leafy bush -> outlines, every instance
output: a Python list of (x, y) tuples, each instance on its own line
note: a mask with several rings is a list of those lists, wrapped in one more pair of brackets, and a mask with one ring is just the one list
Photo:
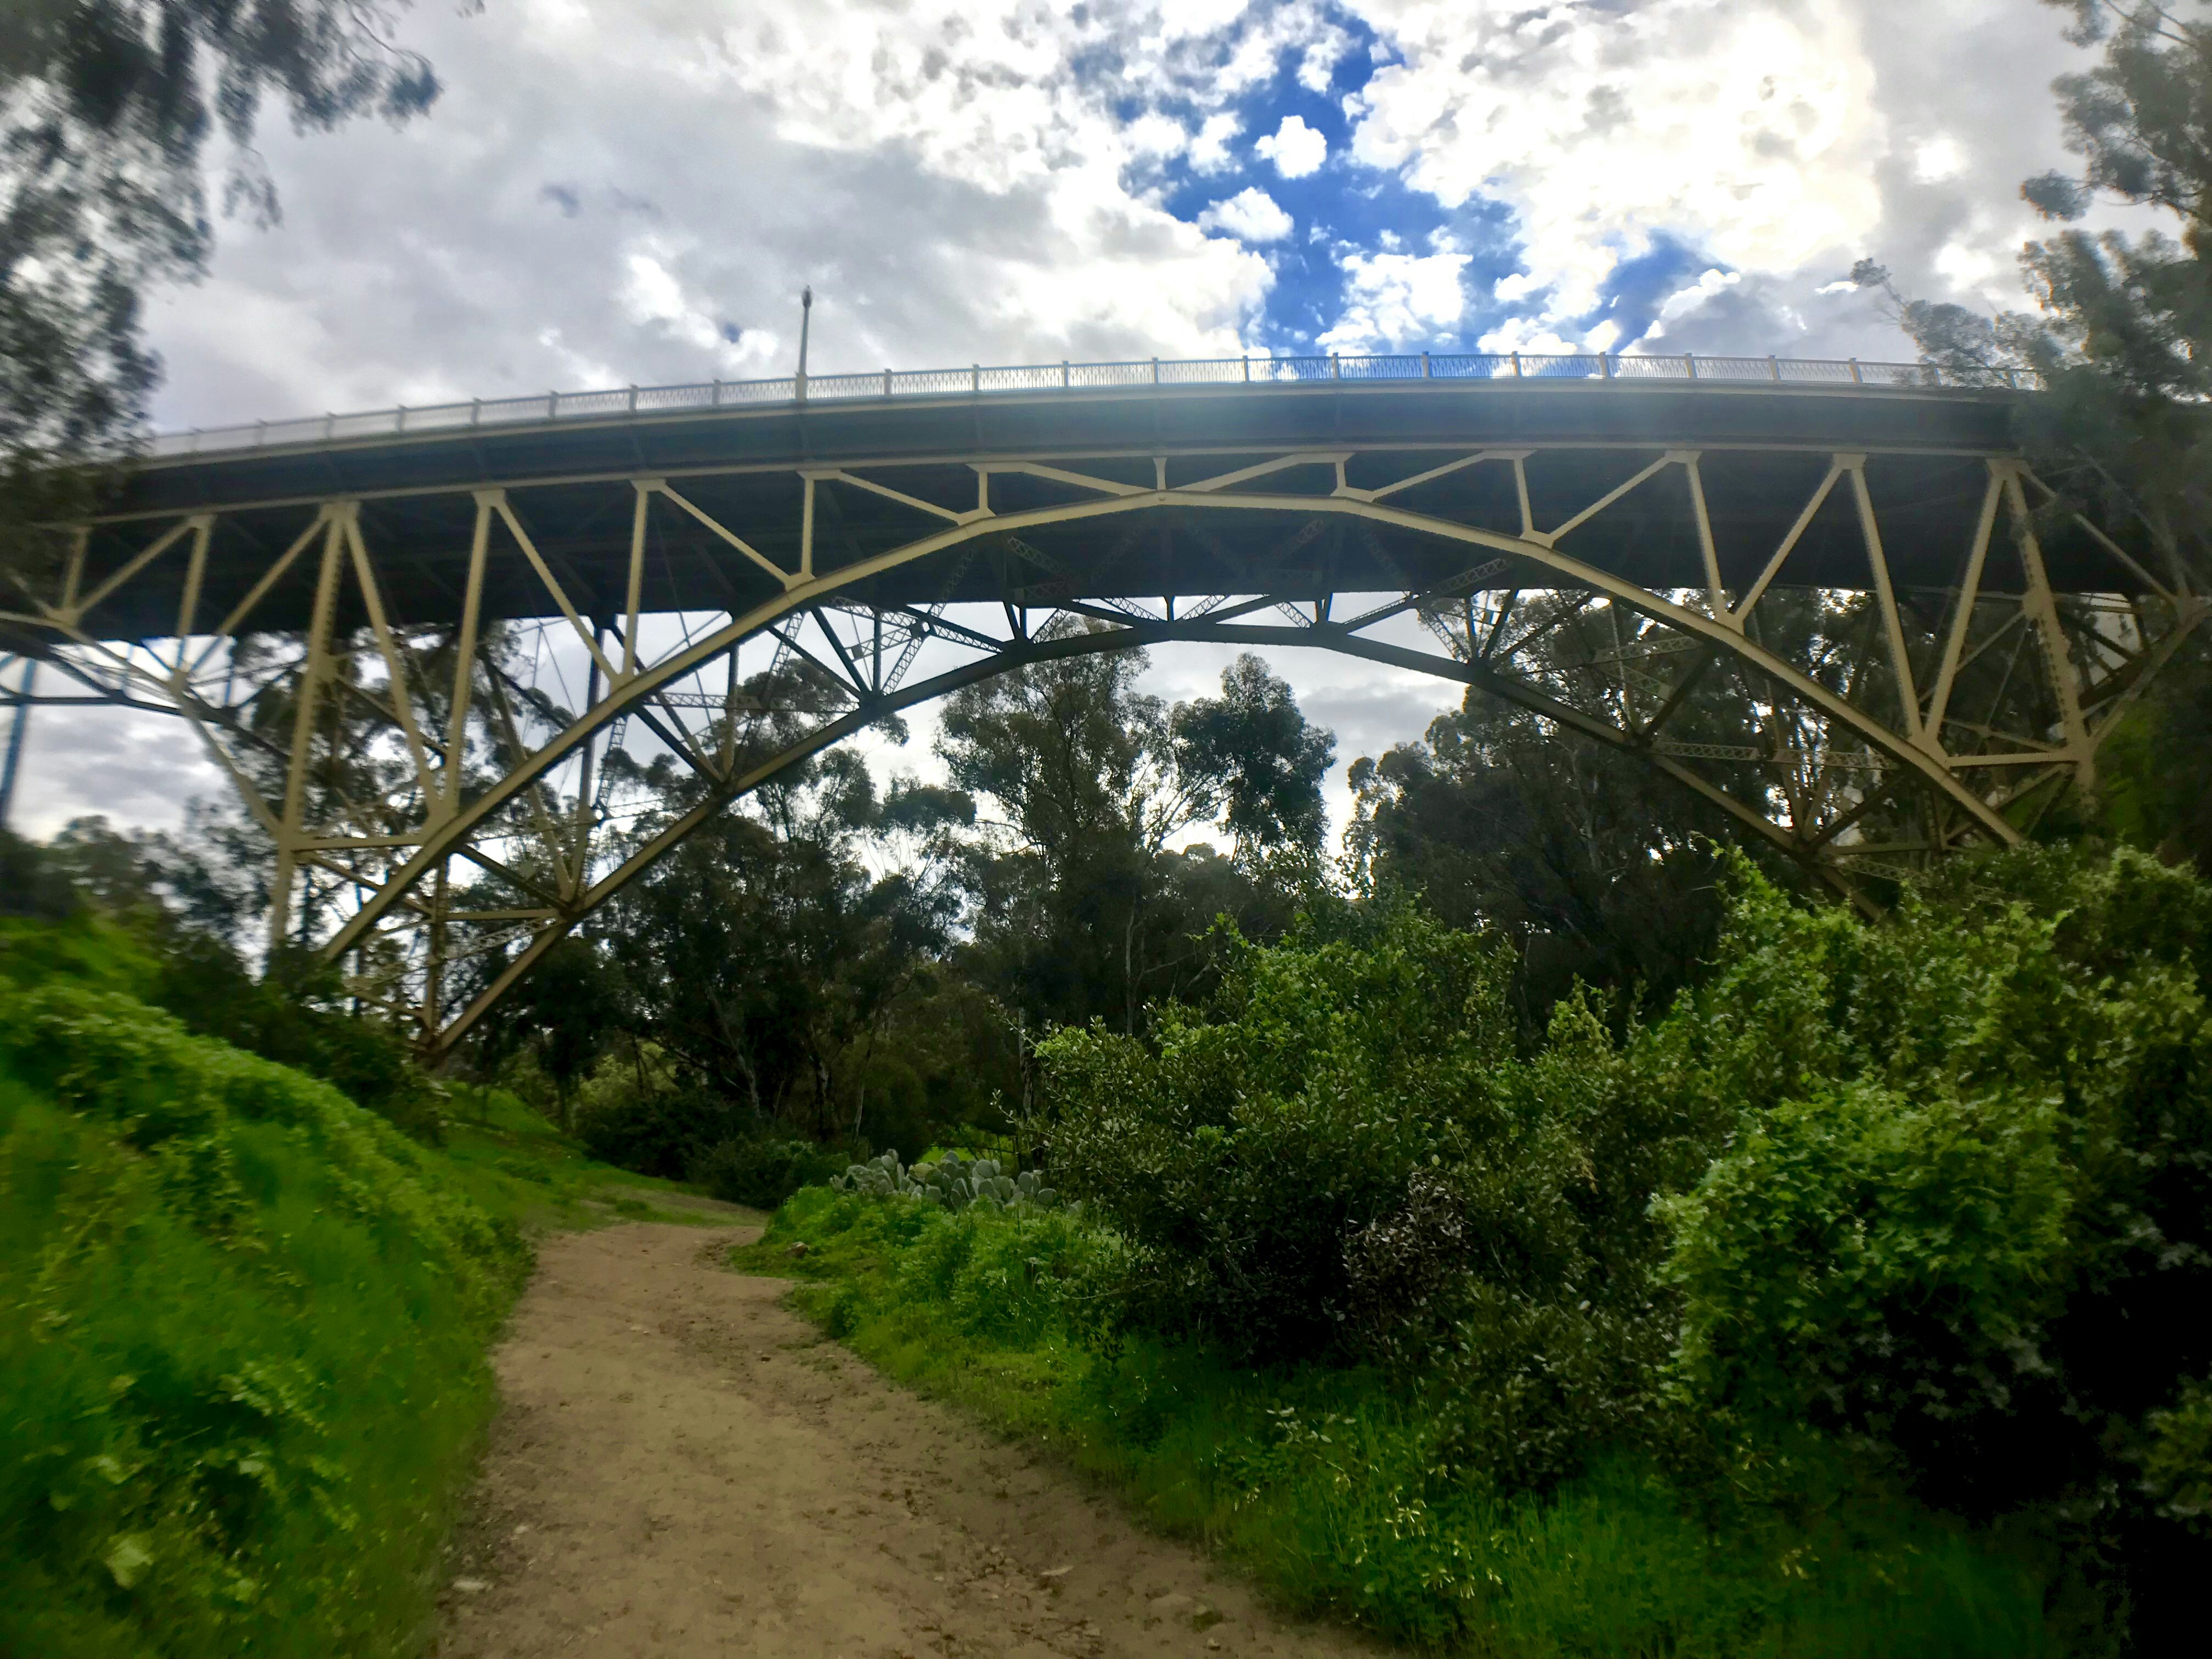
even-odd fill
[(802, 1187), (825, 1182), (849, 1161), (847, 1154), (806, 1141), (765, 1139), (727, 1139), (711, 1148), (692, 1168), (690, 1177), (718, 1199), (771, 1211)]
[(404, 1654), (414, 1650), (428, 1607), (437, 1544), (466, 1478), (492, 1396), (483, 1348), (526, 1266), (520, 1241), (465, 1201), (440, 1160), (319, 1081), (186, 1031), (170, 1016), (118, 994), (52, 985), (0, 1000), (0, 1650), (42, 1656)]
[(593, 1158), (642, 1174), (671, 1180), (690, 1179), (717, 1148), (737, 1139), (738, 1124), (726, 1103), (702, 1088), (678, 1085), (619, 1090), (591, 1103), (579, 1115), (576, 1137)]
[(1875, 927), (1837, 909), (1808, 914), (1751, 879), (1735, 908), (1719, 977), (1648, 1034), (1638, 1071), (1653, 1097), (1740, 1102), (1742, 1127), (1692, 1189), (1661, 1206), (1673, 1241), (1666, 1276), (1683, 1300), (1675, 1376), (1685, 1398), (1744, 1451), (1801, 1422), (1887, 1446), (1921, 1492), (1947, 1508), (1984, 1516), (2036, 1504), (2094, 1530), (2124, 1559), (2141, 1644), (2179, 1631), (2185, 1586), (2212, 1563), (2201, 1526), (2212, 1460), (2204, 1389), (2212, 1361), (2212, 885), (2142, 855), (2030, 848), (1964, 867)]
[[(287, 953), (258, 979), (228, 945), (209, 934), (180, 930), (141, 910), (121, 921), (88, 907), (64, 883), (72, 905), (51, 921), (17, 923), (0, 914), (0, 983), (27, 988), (58, 981), (125, 993), (166, 1010), (189, 1030), (316, 1077), (420, 1140), (440, 1142), (444, 1104), (441, 1089), (416, 1066), (405, 1041), (386, 1024), (344, 1011), (339, 975), (302, 955)], [(62, 879), (48, 860), (44, 877)]]
[(441, 1137), (442, 1101), (439, 1087), (416, 1066), (404, 1039), (391, 1027), (332, 1006), (343, 994), (337, 971), (302, 957), (286, 957), (258, 980), (228, 946), (204, 934), (183, 933), (162, 941), (158, 969), (146, 997), (178, 1018), (196, 1034), (211, 1036), (329, 1083), (349, 1100), (377, 1113), (417, 1139), (437, 1144)]
[(1210, 1009), (1163, 1009), (1150, 1043), (1096, 1030), (1060, 1033), (1041, 1046), (1048, 1102), (1056, 1111), (1053, 1173), (1127, 1243), (1097, 1297), (1106, 1332), (1199, 1337), (1244, 1360), (1268, 1363), (1321, 1354), (1382, 1362), (1430, 1395), (1431, 1409), (1456, 1426), (1443, 1455), (1510, 1486), (1548, 1481), (1644, 1418), (1668, 1334), (1650, 1292), (1656, 1236), (1646, 1213), (1651, 1193), (1674, 1171), (1698, 1169), (1725, 1115), (1620, 1112), (1621, 1056), (1581, 999), (1560, 1005), (1547, 1048), (1533, 1060), (1517, 1054), (1509, 1006), (1511, 962), (1480, 939), (1401, 908), (1336, 932), (1309, 920), (1273, 948), (1231, 941), (1223, 989)]
[(1850, 1492), (1848, 1467), (1800, 1460), (1803, 1503), (1794, 1513), (1719, 1505), (1633, 1457), (1601, 1457), (1543, 1496), (1504, 1494), (1450, 1461), (1451, 1431), (1421, 1397), (1381, 1387), (1373, 1370), (1309, 1364), (1255, 1370), (1205, 1346), (1133, 1334), (1110, 1353), (1079, 1341), (1088, 1286), (1109, 1278), (1122, 1243), (1091, 1215), (975, 1205), (961, 1211), (811, 1187), (781, 1208), (763, 1241), (736, 1254), (747, 1268), (800, 1274), (799, 1305), (891, 1374), (977, 1408), (1012, 1436), (1060, 1448), (1085, 1469), (1116, 1483), (1157, 1525), (1194, 1535), (1251, 1569), (1290, 1607), (1331, 1613), (1419, 1646), (1524, 1659), (1668, 1655), (1675, 1659), (1862, 1659), (1891, 1653), (1933, 1659), (2028, 1659), (2060, 1651), (2045, 1618), (2042, 1565), (1888, 1494)]

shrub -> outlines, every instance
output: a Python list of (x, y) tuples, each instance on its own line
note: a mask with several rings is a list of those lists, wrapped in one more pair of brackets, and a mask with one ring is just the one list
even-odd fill
[(877, 1197), (918, 1198), (956, 1212), (977, 1203), (988, 1207), (1030, 1206), (1047, 1211), (1059, 1206), (1058, 1193), (1034, 1170), (1006, 1176), (994, 1158), (968, 1158), (953, 1150), (936, 1160), (916, 1164), (909, 1170), (892, 1151), (868, 1161), (849, 1164), (842, 1174), (830, 1177), (832, 1188)]
[(1204, 1011), (1163, 1010), (1150, 1043), (1097, 1030), (1060, 1033), (1042, 1045), (1054, 1178), (1127, 1241), (1096, 1290), (1102, 1330), (1199, 1337), (1249, 1363), (1328, 1354), (1389, 1366), (1449, 1422), (1446, 1454), (1509, 1486), (1545, 1483), (1641, 1419), (1650, 1398), (1646, 1365), (1665, 1353), (1666, 1331), (1648, 1280), (1657, 1237), (1646, 1213), (1651, 1192), (1674, 1171), (1698, 1167), (1723, 1114), (1620, 1113), (1621, 1056), (1583, 999), (1561, 1004), (1542, 1054), (1520, 1057), (1507, 1000), (1511, 961), (1488, 943), (1401, 908), (1352, 933), (1304, 921), (1280, 945), (1265, 949), (1231, 940), (1221, 994)]
[(319, 1081), (186, 1031), (167, 1015), (121, 994), (53, 985), (0, 998), (0, 1650), (54, 1656), (396, 1654), (412, 1650), (427, 1613), (437, 1543), (460, 1492), (492, 1398), (483, 1347), (526, 1266), (520, 1241), (464, 1200), (441, 1160)]
[(1984, 1516), (2032, 1504), (2069, 1515), (2118, 1545), (2137, 1611), (2139, 1643), (2180, 1615), (2180, 1590), (2212, 1558), (2186, 1531), (2212, 1479), (2203, 1391), (2212, 1360), (2212, 1017), (2204, 992), (2212, 956), (2212, 885), (2139, 854), (2029, 848), (1964, 866), (1905, 900), (1891, 922), (1870, 927), (1839, 910), (1805, 913), (1750, 877), (1733, 913), (1720, 976), (1646, 1035), (1637, 1060), (1650, 1097), (1741, 1102), (1742, 1127), (1690, 1192), (1661, 1206), (1673, 1241), (1666, 1276), (1683, 1300), (1676, 1385), (1742, 1452), (1800, 1421), (1887, 1447), (1920, 1491), (1946, 1508)]
[(848, 1164), (848, 1155), (807, 1141), (765, 1139), (726, 1139), (709, 1149), (689, 1170), (690, 1178), (718, 1199), (771, 1211), (803, 1187), (824, 1182)]
[(727, 1103), (705, 1088), (681, 1085), (620, 1090), (590, 1104), (579, 1116), (576, 1137), (592, 1158), (635, 1172), (669, 1180), (689, 1180), (716, 1149), (737, 1138), (738, 1122)]

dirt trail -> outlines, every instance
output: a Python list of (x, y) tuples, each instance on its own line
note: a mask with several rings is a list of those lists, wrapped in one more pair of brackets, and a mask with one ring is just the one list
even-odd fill
[(440, 1659), (504, 1659), (555, 1655), (729, 1659), (1115, 1659), (1118, 1657), (1341, 1659), (1372, 1651), (1348, 1634), (1279, 1620), (1194, 1553), (1143, 1534), (1073, 1478), (890, 1382), (776, 1304), (783, 1281), (740, 1276), (715, 1266), (724, 1249), (754, 1235), (637, 1224), (550, 1239), (496, 1363), (504, 1399), (477, 1498), (451, 1566)]

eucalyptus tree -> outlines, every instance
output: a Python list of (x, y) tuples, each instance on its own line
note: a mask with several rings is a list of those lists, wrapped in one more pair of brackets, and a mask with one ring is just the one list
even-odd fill
[(264, 106), (276, 100), (299, 130), (328, 130), (363, 113), (404, 123), (428, 109), (441, 88), (427, 61), (394, 41), (393, 21), (406, 0), (12, 0), (0, 9), (0, 568), (51, 556), (36, 527), (82, 502), (99, 482), (100, 467), (130, 451), (161, 366), (143, 338), (142, 304), (150, 287), (201, 276), (214, 246), (207, 171), (209, 142), (220, 135), (232, 149), (221, 187), (222, 205), (270, 224), (280, 215), (278, 191), (252, 145)]
[[(979, 803), (976, 825), (957, 849), (974, 936), (963, 957), (980, 982), (1028, 1025), (1104, 1019), (1133, 1032), (1148, 1000), (1186, 993), (1206, 956), (1198, 939), (1224, 910), (1254, 933), (1288, 921), (1288, 904), (1256, 860), (1266, 848), (1287, 846), (1317, 853), (1322, 824), (1319, 789), (1334, 744), (1306, 722), (1285, 684), (1247, 656), (1224, 674), (1224, 696), (1175, 707), (1137, 688), (1149, 661), (1142, 651), (1073, 656), (1027, 665), (956, 693), (946, 703), (938, 750), (956, 787)], [(1224, 813), (1244, 858), (1233, 866), (1208, 850), (1172, 848), (1177, 837)], [(1064, 619), (1054, 636), (1071, 636), (1092, 624)]]

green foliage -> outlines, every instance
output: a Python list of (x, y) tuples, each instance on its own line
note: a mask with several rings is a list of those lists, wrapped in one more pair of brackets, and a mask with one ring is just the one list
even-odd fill
[[(1412, 894), (1447, 925), (1486, 931), (1516, 947), (1513, 1001), (1528, 1037), (1540, 1036), (1553, 1006), (1583, 984), (1663, 1004), (1696, 976), (1717, 934), (1724, 908), (1719, 875), (1737, 829), (1726, 814), (1634, 755), (1562, 738), (1532, 716), (1484, 693), (1469, 691), (1462, 708), (1437, 715), (1421, 738), (1354, 762), (1348, 775), (1356, 805), (1346, 841), (1366, 889)], [(1576, 594), (1522, 599), (1516, 626), (1534, 636), (1523, 661), (1565, 692), (1584, 674), (1579, 665), (1623, 649), (1622, 633), (1641, 624)], [(1817, 641), (1849, 635), (1859, 619), (1796, 593), (1776, 593), (1761, 601), (1770, 647), (1814, 663), (1828, 654)], [(1755, 737), (1753, 713), (1723, 684), (1686, 684), (1668, 728), (1713, 744), (1742, 744)]]
[(825, 1182), (848, 1160), (836, 1151), (809, 1141), (756, 1138), (727, 1139), (711, 1148), (691, 1167), (690, 1178), (717, 1199), (770, 1211), (800, 1188)]
[(1053, 1173), (1127, 1242), (1109, 1279), (1095, 1287), (1103, 1332), (1195, 1337), (1260, 1364), (1326, 1353), (1381, 1363), (1426, 1393), (1443, 1433), (1438, 1455), (1508, 1487), (1553, 1480), (1638, 1422), (1649, 1407), (1645, 1370), (1667, 1347), (1648, 1283), (1654, 1235), (1644, 1211), (1654, 1188), (1674, 1169), (1699, 1167), (1701, 1137), (1717, 1137), (1717, 1115), (1617, 1112), (1620, 1055), (1583, 1002), (1563, 1004), (1541, 1054), (1521, 1057), (1507, 1001), (1510, 957), (1480, 939), (1401, 907), (1333, 927), (1309, 921), (1272, 949), (1236, 945), (1220, 995), (1207, 1011), (1161, 1010), (1149, 1045), (1098, 1030), (1057, 1034), (1040, 1049), (1054, 1108)]
[(978, 1410), (1012, 1435), (1044, 1443), (1121, 1489), (1156, 1526), (1201, 1539), (1255, 1574), (1290, 1608), (1344, 1618), (1394, 1639), (1514, 1659), (1698, 1659), (1903, 1655), (1973, 1659), (2058, 1653), (2044, 1615), (2044, 1565), (1889, 1495), (1849, 1492), (1850, 1469), (1800, 1462), (1801, 1509), (1711, 1504), (1644, 1462), (1610, 1455), (1542, 1496), (1504, 1494), (1452, 1467), (1430, 1401), (1385, 1387), (1373, 1370), (1314, 1364), (1254, 1369), (1207, 1347), (1133, 1334), (1110, 1353), (1083, 1341), (1089, 1287), (1111, 1277), (1125, 1244), (1090, 1214), (973, 1206), (964, 1211), (809, 1188), (780, 1210), (764, 1239), (733, 1256), (748, 1271), (798, 1273), (799, 1306), (890, 1373)]
[(441, 1134), (442, 1104), (439, 1088), (416, 1066), (405, 1042), (389, 1025), (345, 1011), (343, 981), (337, 969), (288, 952), (257, 979), (228, 945), (204, 933), (180, 933), (165, 941), (148, 998), (196, 1031), (325, 1080), (355, 1103), (376, 1112), (410, 1135), (435, 1144)]
[[(280, 957), (265, 976), (256, 978), (228, 945), (211, 935), (165, 927), (155, 911), (134, 907), (118, 915), (79, 905), (56, 921), (16, 921), (0, 916), (0, 983), (28, 987), (60, 980), (125, 993), (162, 1008), (198, 1035), (210, 1036), (328, 1082), (355, 1104), (368, 1108), (417, 1139), (436, 1143), (441, 1132), (442, 1104), (439, 1088), (415, 1066), (404, 1042), (387, 1025), (344, 1011), (343, 986), (336, 971), (293, 956)], [(62, 862), (48, 855), (39, 867), (50, 876)]]
[(854, 1163), (829, 1182), (833, 1189), (883, 1198), (899, 1197), (919, 1199), (957, 1212), (975, 1203), (989, 1207), (1030, 1206), (1048, 1211), (1059, 1206), (1059, 1195), (1034, 1169), (1010, 1176), (1003, 1174), (999, 1161), (990, 1158), (967, 1159), (956, 1150), (908, 1170), (891, 1152), (864, 1163)]
[(1753, 881), (1736, 905), (1719, 976), (1651, 1031), (1638, 1061), (1644, 1086), (1664, 1098), (1739, 1103), (1741, 1127), (1693, 1188), (1660, 1206), (1674, 1238), (1665, 1277), (1682, 1299), (1675, 1384), (1737, 1462), (1757, 1462), (1802, 1424), (1881, 1449), (1925, 1497), (1966, 1515), (2063, 1514), (2103, 1539), (2146, 1651), (2193, 1617), (2179, 1590), (2212, 1560), (2189, 1528), (2212, 1480), (2202, 1389), (2212, 1365), (2212, 884), (2137, 853), (2022, 850), (1960, 867), (1878, 927), (1836, 911), (1805, 913)]
[(745, 1127), (728, 1102), (703, 1087), (650, 1078), (641, 1087), (613, 1086), (578, 1114), (576, 1139), (591, 1156), (608, 1164), (663, 1179), (686, 1180), (717, 1147), (738, 1139)]
[(1175, 708), (1170, 722), (1178, 768), (1195, 777), (1211, 780), (1220, 801), (1223, 819), (1241, 854), (1286, 845), (1318, 855), (1327, 826), (1321, 786), (1334, 757), (1333, 735), (1309, 725), (1287, 683), (1271, 674), (1258, 657), (1243, 653), (1222, 675), (1222, 697), (1203, 698)]
[(441, 1160), (313, 1079), (186, 1031), (162, 1012), (118, 994), (58, 984), (0, 994), (0, 1427), (12, 1455), (0, 1467), (0, 1649), (40, 1656), (404, 1654), (415, 1651), (427, 1613), (435, 1553), (492, 1402), (483, 1348), (524, 1269), (526, 1251), (464, 1197)]

